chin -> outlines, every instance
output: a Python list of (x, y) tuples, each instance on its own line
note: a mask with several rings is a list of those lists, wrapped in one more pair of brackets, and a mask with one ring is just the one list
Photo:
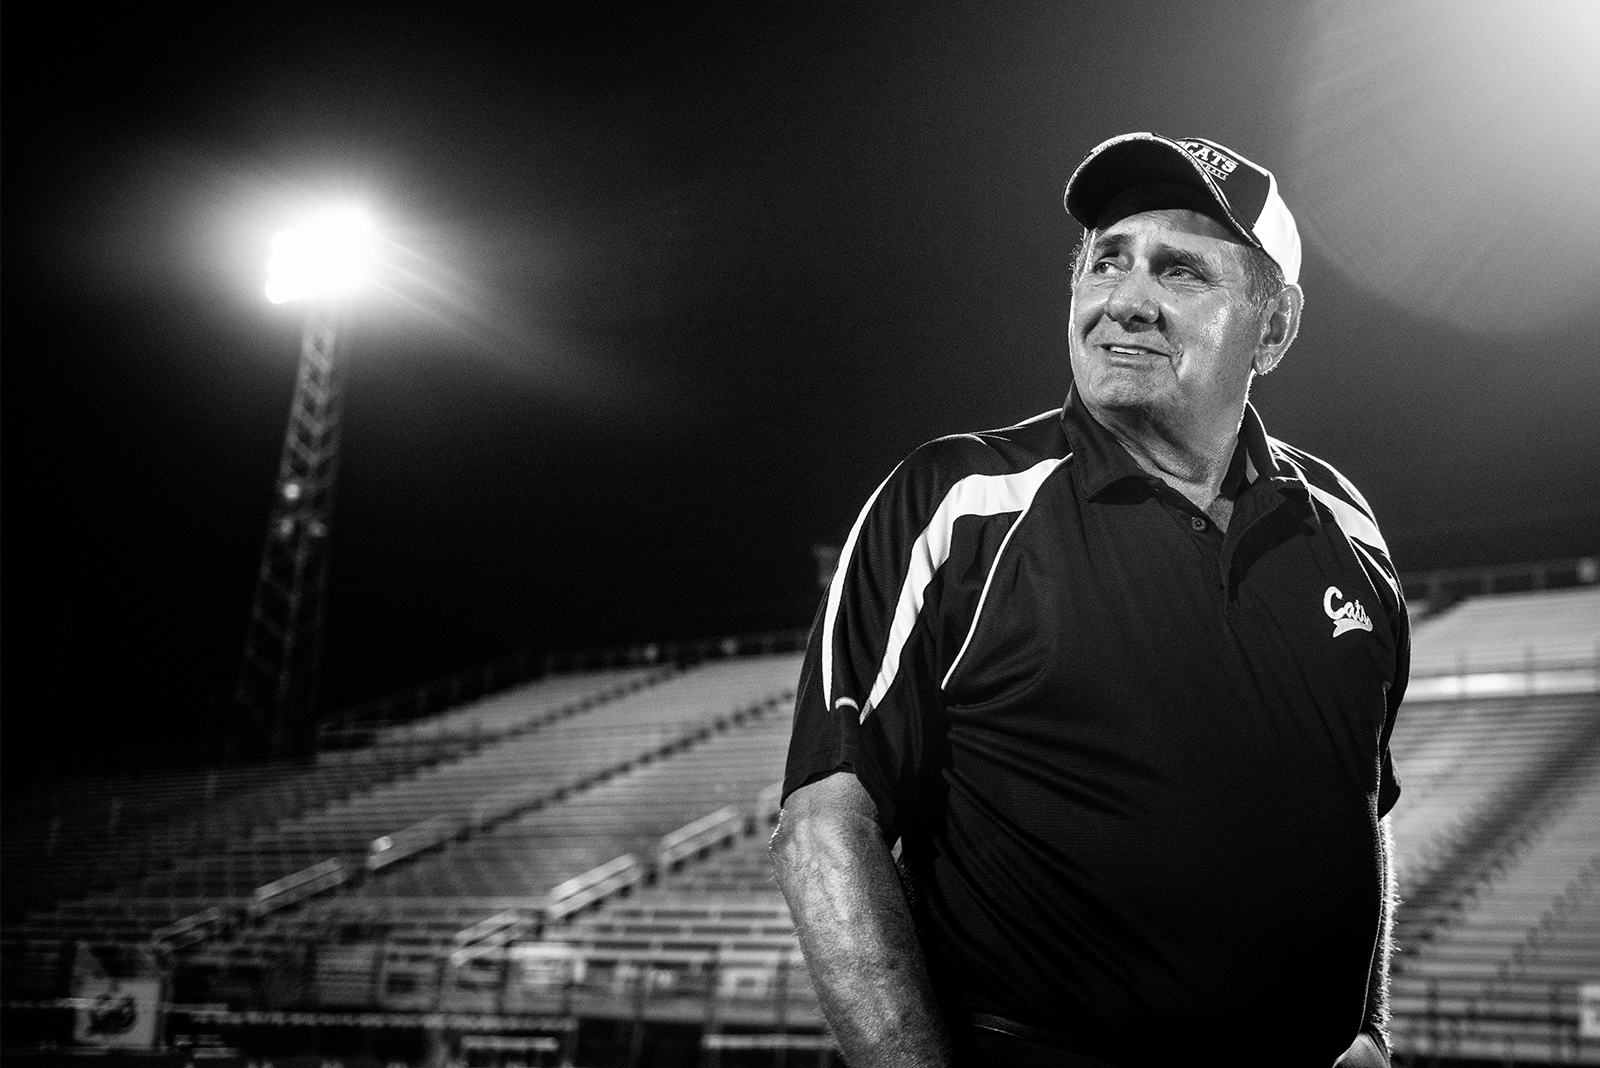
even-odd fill
[(1120, 422), (1129, 425), (1146, 425), (1161, 422), (1159, 416), (1162, 409), (1148, 397), (1139, 398), (1116, 398), (1099, 406), (1103, 411), (1116, 413)]
[(1092, 408), (1130, 412), (1154, 413), (1160, 406), (1160, 395), (1150, 382), (1140, 380), (1145, 376), (1137, 374), (1111, 372), (1095, 376), (1088, 388), (1080, 387), (1080, 393)]

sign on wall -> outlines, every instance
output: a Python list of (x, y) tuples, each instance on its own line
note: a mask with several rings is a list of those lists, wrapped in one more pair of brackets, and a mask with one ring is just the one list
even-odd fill
[(77, 983), (74, 992), (76, 1008), (73, 1038), (80, 1044), (126, 1048), (150, 1048), (156, 1043), (160, 1005), (161, 981), (154, 978), (115, 979), (104, 977), (84, 977)]

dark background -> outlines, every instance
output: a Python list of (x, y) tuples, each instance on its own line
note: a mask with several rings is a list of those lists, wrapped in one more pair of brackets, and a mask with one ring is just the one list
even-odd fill
[[(1071, 169), (1100, 139), (1135, 128), (1212, 137), (1276, 169), (1306, 239), (1304, 332), (1283, 369), (1254, 393), (1270, 432), (1335, 462), (1370, 497), (1404, 571), (1594, 552), (1600, 540), (1594, 274), (1496, 261), (1495, 249), (1541, 249), (1594, 219), (1557, 219), (1531, 236), (1490, 211), (1477, 252), (1423, 252), (1456, 280), (1413, 293), (1374, 276), (1397, 223), (1360, 229), (1403, 202), (1339, 182), (1385, 181), (1445, 214), (1473, 193), (1453, 185), (1483, 171), (1473, 152), (1414, 158), (1394, 108), (1454, 97), (1447, 79), (1374, 101), (1382, 72), (1342, 88), (1340, 54), (1405, 62), (1384, 27), (1262, 1), (1224, 5), (1076, 4), (699, 5), (577, 14), (404, 11), (392, 5), (224, 6), (205, 14), (7, 10), (4, 131), (3, 748), (8, 777), (194, 757), (233, 683), (298, 354), (300, 313), (260, 298), (268, 236), (314, 197), (358, 195), (370, 204), (412, 273), (354, 309), (322, 693), (332, 709), (522, 648), (709, 635), (806, 624), (818, 600), (811, 545), (841, 542), (861, 502), (902, 455), (930, 436), (1007, 424), (1060, 403), (1068, 385), (1064, 327), (1070, 251), (1079, 233), (1059, 205)], [(1344, 217), (1330, 197), (1296, 201), (1295, 189), (1357, 188)], [(1390, 171), (1359, 171), (1368, 144), (1383, 144)], [(1542, 192), (1530, 177), (1518, 196), (1537, 208)], [(1493, 129), (1528, 131), (1516, 114)]]

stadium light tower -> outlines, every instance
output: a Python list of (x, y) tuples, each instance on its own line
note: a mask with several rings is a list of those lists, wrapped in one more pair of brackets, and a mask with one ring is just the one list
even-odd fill
[(265, 295), (272, 303), (301, 302), (306, 312), (297, 376), (253, 598), (240, 672), (234, 696), (230, 748), (280, 756), (296, 751), (304, 740), (315, 707), (327, 586), (330, 523), (337, 467), (342, 375), (340, 313), (348, 297), (365, 281), (373, 264), (376, 241), (371, 221), (359, 208), (328, 210), (273, 238)]

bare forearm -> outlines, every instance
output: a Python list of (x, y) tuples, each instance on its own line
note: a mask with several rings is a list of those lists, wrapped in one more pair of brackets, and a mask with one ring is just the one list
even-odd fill
[(1387, 1049), (1389, 1020), (1388, 989), (1390, 960), (1393, 948), (1393, 924), (1398, 895), (1394, 859), (1394, 846), (1390, 823), (1387, 817), (1379, 822), (1379, 838), (1381, 873), (1383, 892), (1380, 929), (1374, 952), (1368, 987), (1364, 1027), (1382, 1039)]
[(1379, 930), (1374, 948), (1367, 986), (1367, 995), (1361, 1031), (1346, 1051), (1335, 1063), (1334, 1068), (1387, 1068), (1390, 1064), (1388, 1026), (1389, 1021), (1388, 994), (1389, 963), (1392, 952), (1392, 931), (1397, 895), (1393, 856), (1394, 850), (1389, 821), (1385, 819), (1379, 823), (1378, 843), (1381, 893)]
[[(795, 792), (786, 806), (772, 845), (780, 884), (792, 912), (803, 950), (824, 1011), (851, 1068), (951, 1065), (950, 1042), (939, 1017), (924, 961), (890, 854), (873, 819), (859, 808), (866, 795), (853, 776), (839, 774)], [(829, 805), (819, 807), (800, 794), (820, 787)], [(852, 789), (861, 793), (840, 807), (838, 795)]]

